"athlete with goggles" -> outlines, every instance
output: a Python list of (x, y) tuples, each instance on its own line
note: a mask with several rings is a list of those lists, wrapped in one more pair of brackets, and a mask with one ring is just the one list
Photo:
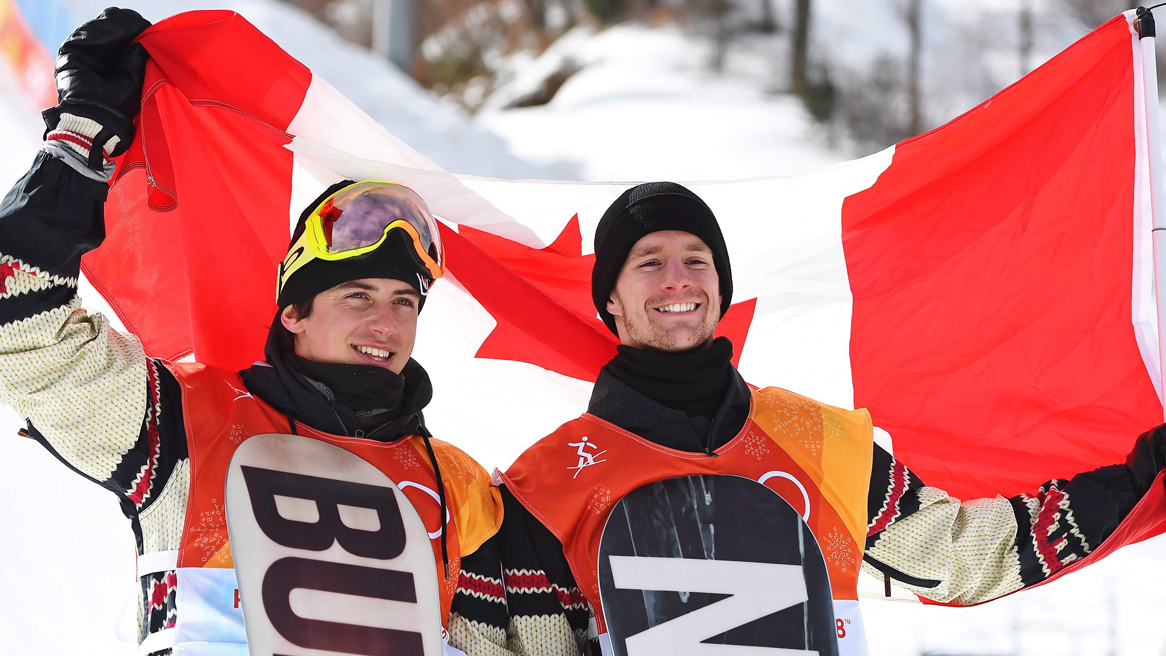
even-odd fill
[(260, 433), (299, 434), (345, 446), (398, 482), (405, 476), (422, 494), (406, 493), (430, 533), (440, 590), (442, 621), (452, 644), (468, 653), (499, 653), (506, 638), (463, 620), (463, 606), (479, 602), (465, 583), (499, 578), (496, 532), (503, 516), (500, 498), (484, 469), (459, 449), (430, 437), (422, 411), (433, 395), (429, 376), (411, 356), (421, 310), (431, 284), (445, 272), (438, 226), (420, 196), (393, 182), (341, 182), (326, 190), (300, 217), (277, 277), (278, 313), (273, 322), (262, 361), (239, 373), (202, 365), (148, 358), (136, 338), (114, 331), (104, 317), (82, 310), (76, 293), (81, 255), (101, 244), (111, 157), (124, 152), (132, 139), (147, 54), (133, 39), (150, 24), (132, 11), (109, 9), (73, 33), (59, 51), (57, 76), (60, 104), (46, 112), (47, 138), (32, 167), (0, 204), (0, 285), (0, 400), (28, 420), (28, 434), (75, 470), (115, 493), (133, 528), (138, 551), (140, 654), (247, 654), (247, 647), (222, 502), (222, 478), (237, 446)]
[[(346, 185), (320, 202), (297, 230), (298, 237), (294, 239), (285, 261), (281, 264), (278, 295), (282, 296), (285, 285), (292, 276), (314, 261), (322, 261), (335, 264), (364, 257), (375, 257), (375, 252), (393, 236), (405, 243), (405, 251), (418, 269), (416, 276), (429, 282), (441, 277), (444, 271), (444, 256), (436, 223), (422, 200), (409, 188), (392, 183), (369, 181)], [(427, 291), (428, 283), (424, 283), (422, 291)]]

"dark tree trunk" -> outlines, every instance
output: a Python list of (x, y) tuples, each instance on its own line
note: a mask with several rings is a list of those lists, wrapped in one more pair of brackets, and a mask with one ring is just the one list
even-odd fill
[(921, 24), (922, 0), (908, 0), (905, 17), (910, 36), (910, 49), (908, 67), (908, 95), (910, 118), (909, 129), (911, 136), (919, 134), (923, 128), (921, 88), (921, 78), (922, 33)]
[(761, 18), (758, 27), (759, 31), (766, 33), (776, 33), (781, 29), (772, 5), (773, 0), (761, 0)]
[(1027, 75), (1031, 70), (1031, 57), (1033, 45), (1033, 13), (1031, 0), (1021, 0), (1021, 6), (1019, 14), (1018, 37), (1018, 53), (1020, 76)]
[(525, 0), (525, 3), (531, 26), (538, 34), (541, 38), (546, 30), (546, 5), (545, 0)]
[(811, 4), (811, 0), (796, 0), (796, 14), (793, 39), (791, 78), (792, 89), (794, 93), (800, 96), (804, 96), (808, 88), (808, 56)]

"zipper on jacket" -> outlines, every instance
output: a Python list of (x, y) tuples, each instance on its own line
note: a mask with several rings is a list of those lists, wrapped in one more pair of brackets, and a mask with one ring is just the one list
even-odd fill
[(329, 407), (340, 424), (346, 436), (351, 436), (346, 426), (337, 412), (333, 406), (329, 402)]
[(712, 441), (715, 422), (715, 417), (710, 419), (710, 424), (708, 434), (706, 440), (706, 454), (712, 457), (720, 457), (714, 451), (712, 447)]
[(372, 436), (378, 432), (391, 424), (391, 421), (383, 424), (374, 429), (368, 433), (359, 436), (367, 438), (372, 438)]

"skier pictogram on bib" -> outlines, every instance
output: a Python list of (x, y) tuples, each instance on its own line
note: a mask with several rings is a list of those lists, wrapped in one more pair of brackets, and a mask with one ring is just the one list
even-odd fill
[(606, 461), (606, 459), (595, 459), (608, 451), (602, 450), (590, 454), (587, 449), (598, 449), (599, 447), (590, 441), (587, 436), (582, 436), (580, 442), (569, 442), (567, 446), (576, 447), (579, 458), (577, 466), (568, 467), (569, 471), (574, 469), (575, 473), (572, 478), (577, 478), (578, 474), (586, 467), (598, 464)]

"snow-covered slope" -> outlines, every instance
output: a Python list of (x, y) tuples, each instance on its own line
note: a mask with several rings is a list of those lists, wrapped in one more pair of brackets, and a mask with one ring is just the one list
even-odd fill
[[(654, 29), (635, 25), (619, 25), (590, 37), (582, 27), (567, 35), (535, 64), (572, 60), (583, 69), (568, 79), (548, 105), (517, 109), (500, 109), (517, 91), (505, 88), (496, 92), (498, 98), (479, 111), (478, 120), (509, 140), (515, 153), (532, 160), (550, 162), (570, 157), (580, 162), (582, 180), (676, 180), (731, 179), (809, 171), (849, 158), (848, 154), (828, 149), (825, 138), (796, 98), (767, 92), (767, 81), (773, 78), (772, 64), (756, 53), (741, 53), (729, 59), (724, 76), (708, 71), (709, 44), (688, 38), (676, 27)], [(520, 89), (530, 81), (520, 74), (513, 84)]]

